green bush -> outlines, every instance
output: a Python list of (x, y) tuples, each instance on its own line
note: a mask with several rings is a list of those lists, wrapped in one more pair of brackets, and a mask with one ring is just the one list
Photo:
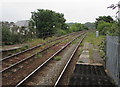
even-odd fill
[(56, 33), (57, 36), (59, 36), (67, 34), (68, 33), (64, 30), (60, 29), (58, 29)]
[(30, 47), (27, 45), (25, 45), (24, 48), (28, 49)]
[(62, 59), (61, 58), (60, 56), (56, 56), (55, 58), (54, 56), (54, 60), (58, 61)]
[(84, 30), (88, 30), (88, 28), (83, 24), (79, 23), (75, 23), (74, 25), (73, 23), (69, 29), (69, 32), (75, 32)]
[(106, 35), (109, 29), (112, 25), (112, 23), (110, 23), (103, 21), (99, 21), (97, 28), (100, 33), (100, 34), (105, 35)]
[(109, 15), (108, 17), (104, 16), (103, 17), (99, 17), (97, 20), (96, 25), (97, 29), (100, 33), (101, 35), (105, 35), (116, 36), (120, 35), (120, 20), (113, 20)]

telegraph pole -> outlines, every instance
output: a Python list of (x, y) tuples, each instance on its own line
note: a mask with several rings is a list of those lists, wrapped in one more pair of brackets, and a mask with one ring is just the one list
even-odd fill
[[(119, 75), (118, 73), (119, 78), (118, 87), (120, 87), (120, 53), (119, 55), (120, 49), (120, 24), (118, 24), (118, 30), (119, 28), (118, 37), (118, 41), (119, 39), (118, 46), (118, 65)], [(120, 0), (118, 3), (118, 23), (120, 23)]]
[[(120, 23), (120, 0), (118, 3), (118, 23)], [(120, 24), (118, 24), (119, 32), (118, 31), (119, 42), (120, 44)]]
[(120, 21), (120, 0), (118, 3), (118, 18)]

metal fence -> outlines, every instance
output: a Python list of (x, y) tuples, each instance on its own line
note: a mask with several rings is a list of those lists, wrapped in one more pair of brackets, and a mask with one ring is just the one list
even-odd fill
[(116, 85), (119, 85), (119, 87), (120, 87), (120, 48), (119, 38), (116, 36), (107, 36), (106, 42), (107, 40), (106, 47), (106, 57), (107, 55), (106, 64), (106, 68), (110, 76), (110, 78), (111, 76), (114, 81), (115, 81)]

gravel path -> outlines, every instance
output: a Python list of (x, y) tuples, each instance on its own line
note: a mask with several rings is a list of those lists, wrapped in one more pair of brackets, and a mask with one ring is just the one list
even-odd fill
[(83, 50), (79, 58), (78, 63), (87, 63), (94, 64), (97, 63), (95, 64), (103, 63), (103, 61), (100, 55), (99, 48), (97, 46), (93, 46), (93, 44), (86, 42), (83, 47)]
[(83, 50), (78, 60), (78, 63), (90, 63), (90, 60), (89, 49), (92, 48), (89, 43), (85, 43), (83, 47)]
[(100, 53), (98, 49), (93, 49), (93, 54), (92, 54), (94, 61), (93, 63), (103, 63), (103, 61), (100, 55)]

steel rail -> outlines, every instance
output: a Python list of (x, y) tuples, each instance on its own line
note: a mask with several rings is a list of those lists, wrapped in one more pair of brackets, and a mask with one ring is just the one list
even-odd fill
[(17, 83), (15, 87), (19, 87), (20, 86), (27, 80), (31, 77), (34, 75), (32, 74), (34, 74), (39, 70), (51, 60), (59, 53), (63, 50), (75, 40), (83, 34), (79, 35), (69, 42), (59, 50), (54, 54), (50, 57), (43, 63), (32, 72), (19, 82)]
[(69, 64), (76, 52), (82, 42), (86, 36), (86, 34), (78, 44), (70, 57), (65, 66), (60, 74), (53, 87), (56, 87), (58, 84), (60, 80), (63, 75)]
[(2, 61), (10, 58), (21, 54), (34, 49), (45, 45), (54, 41), (61, 39), (61, 38), (69, 36), (75, 33), (76, 32), (73, 33), (59, 37), (53, 40), (48, 41), (42, 44), (35, 46), (31, 48), (29, 48), (25, 50), (12, 55), (5, 57), (1, 59), (0, 58), (0, 63)]
[(33, 54), (32, 55), (25, 58), (17, 62), (6, 68), (0, 71), (0, 73), (2, 73), (6, 71), (19, 64), (26, 61), (31, 58), (37, 55), (38, 54), (43, 52), (56, 45), (57, 44), (58, 44), (64, 41), (70, 37), (68, 37), (64, 40), (63, 40), (51, 45), (52, 46), (49, 46), (42, 50)]

